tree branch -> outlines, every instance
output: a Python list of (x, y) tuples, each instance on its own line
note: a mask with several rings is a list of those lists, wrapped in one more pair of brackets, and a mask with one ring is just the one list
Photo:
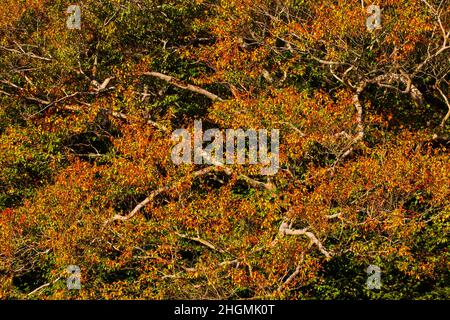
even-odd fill
[(279, 234), (284, 235), (290, 235), (295, 236), (300, 235), (304, 235), (308, 237), (312, 243), (316, 245), (321, 253), (328, 259), (332, 258), (332, 254), (326, 250), (324, 246), (322, 244), (312, 232), (308, 231), (308, 228), (300, 229), (291, 229), (292, 223), (290, 223), (288, 219), (285, 219), (281, 224), (279, 228)]
[(27, 52), (23, 50), (23, 49), (19, 44), (15, 42), (15, 44), (19, 47), (20, 51), (15, 49), (9, 48), (2, 46), (0, 46), (0, 50), (1, 49), (18, 54), (27, 56), (31, 58), (37, 59), (45, 61), (53, 61), (53, 59), (40, 56), (37, 55), (31, 52)]
[(209, 248), (220, 253), (225, 253), (225, 251), (216, 247), (210, 242), (206, 240), (202, 239), (198, 237), (191, 237), (187, 235), (176, 232), (175, 232), (179, 237), (187, 239), (193, 241), (197, 242), (204, 245)]
[(440, 85), (436, 85), (436, 89), (440, 94), (443, 98), (448, 108), (448, 110), (447, 114), (446, 114), (441, 122), (440, 126), (443, 127), (450, 116), (450, 103), (448, 97), (447, 97), (439, 86)]
[(303, 255), (302, 253), (301, 258), (296, 267), (296, 268), (292, 274), (278, 287), (277, 291), (279, 292), (287, 285), (300, 273), (301, 264), (303, 263), (304, 259), (304, 253)]
[(61, 279), (61, 277), (58, 277), (58, 278), (51, 282), (46, 283), (40, 286), (29, 293), (28, 292), (28, 296), (30, 296), (45, 288), (46, 287), (47, 287), (55, 283)]
[(223, 99), (216, 95), (204, 89), (194, 85), (188, 84), (171, 76), (167, 75), (157, 72), (143, 72), (142, 75), (145, 75), (155, 77), (171, 84), (179, 88), (183, 89), (203, 95), (210, 99), (214, 101), (223, 101)]

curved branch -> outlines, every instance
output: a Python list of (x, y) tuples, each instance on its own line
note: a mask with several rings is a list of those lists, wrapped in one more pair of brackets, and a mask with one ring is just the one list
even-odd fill
[(312, 232), (308, 231), (308, 228), (300, 229), (291, 229), (292, 223), (289, 223), (289, 219), (285, 219), (281, 224), (279, 228), (279, 233), (282, 235), (294, 235), (292, 236), (300, 235), (304, 235), (308, 237), (312, 243), (316, 245), (321, 253), (328, 259), (331, 259), (332, 255), (330, 252), (328, 252), (322, 244)]
[[(135, 207), (131, 212), (124, 216), (119, 214), (114, 215), (111, 219), (109, 219), (104, 222), (104, 226), (110, 223), (118, 220), (120, 221), (124, 221), (128, 220), (132, 218), (144, 207), (149, 203), (157, 196), (160, 194), (173, 188), (179, 181), (177, 180), (172, 184), (167, 186), (161, 187), (153, 191), (142, 201), (137, 205)], [(206, 168), (199, 170), (195, 172), (192, 175), (184, 177), (183, 182), (191, 178), (206, 175), (217, 168), (213, 166), (211, 166)]]
[(440, 94), (443, 98), (445, 103), (448, 108), (448, 112), (447, 113), (444, 117), (441, 122), (440, 127), (444, 127), (445, 124), (448, 119), (449, 119), (450, 115), (450, 102), (447, 96), (448, 95), (445, 95), (441, 88), (440, 89), (439, 85), (436, 85), (436, 89)]
[(142, 75), (145, 75), (155, 77), (171, 84), (179, 88), (183, 89), (203, 95), (210, 99), (214, 101), (223, 101), (223, 99), (216, 95), (204, 89), (197, 86), (185, 83), (182, 81), (171, 76), (167, 75), (157, 72), (143, 72)]

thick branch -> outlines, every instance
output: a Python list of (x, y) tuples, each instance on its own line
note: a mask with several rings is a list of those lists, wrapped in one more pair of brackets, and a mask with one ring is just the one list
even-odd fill
[[(128, 220), (135, 216), (139, 211), (149, 203), (157, 196), (160, 194), (173, 188), (180, 181), (176, 180), (173, 184), (167, 186), (161, 187), (153, 191), (129, 213), (125, 216), (117, 214), (112, 217), (112, 218), (105, 221), (104, 226), (112, 222), (117, 220), (124, 221)], [(196, 171), (192, 175), (184, 177), (183, 182), (193, 177), (197, 177), (205, 175), (217, 169), (213, 166)]]
[[(124, 221), (128, 220), (135, 216), (140, 210), (148, 204), (158, 195), (175, 187), (179, 183), (179, 179), (173, 183), (167, 186), (161, 187), (153, 191), (128, 214), (124, 216), (117, 214), (112, 217), (112, 218), (105, 221), (104, 226), (112, 222), (117, 220)], [(193, 178), (203, 176), (208, 174), (213, 171), (223, 170), (227, 175), (232, 175), (234, 171), (224, 166), (214, 165), (200, 170), (196, 171), (190, 175), (184, 177), (182, 181), (188, 181)], [(253, 179), (245, 175), (239, 175), (238, 177), (246, 181), (250, 185), (256, 188), (271, 190), (273, 189), (272, 185), (267, 184)]]
[(278, 287), (277, 291), (280, 292), (282, 291), (283, 287), (284, 287), (290, 283), (300, 272), (302, 263), (303, 263), (304, 259), (304, 254), (302, 254), (301, 258), (296, 267), (296, 268), (292, 274)]
[(32, 52), (28, 52), (24, 51), (22, 47), (17, 43), (15, 44), (19, 47), (20, 51), (15, 49), (9, 48), (2, 46), (0, 46), (0, 50), (1, 49), (18, 54), (27, 56), (31, 58), (47, 61), (52, 61), (53, 59), (40, 56), (37, 55)]
[(28, 292), (28, 296), (30, 296), (38, 292), (46, 287), (47, 287), (55, 283), (61, 279), (61, 277), (58, 277), (58, 278), (51, 282), (46, 283), (40, 286), (29, 293)]
[(291, 229), (291, 224), (286, 218), (281, 224), (279, 228), (279, 233), (282, 235), (290, 235), (294, 236), (299, 235), (304, 235), (308, 237), (312, 243), (316, 245), (321, 253), (324, 254), (327, 259), (330, 259), (332, 256), (332, 254), (328, 252), (322, 244), (312, 232), (308, 231), (308, 228), (300, 229)]
[(223, 101), (223, 99), (216, 95), (204, 89), (194, 85), (184, 83), (184, 82), (173, 77), (157, 72), (145, 72), (141, 75), (146, 75), (158, 78), (171, 84), (182, 89), (183, 89), (203, 95), (210, 99), (214, 101)]
[[(257, 189), (273, 190), (273, 186), (269, 183), (264, 183), (251, 178), (245, 175), (239, 173), (238, 177), (245, 181), (251, 186)], [(210, 157), (209, 156), (204, 150), (201, 150), (201, 153), (204, 159), (210, 163), (222, 169), (226, 174), (231, 176), (233, 174), (233, 170), (228, 167), (227, 167), (221, 162), (217, 161), (217, 160)]]
[(363, 108), (361, 103), (360, 98), (361, 93), (366, 89), (367, 83), (366, 81), (361, 81), (358, 85), (355, 93), (353, 97), (353, 102), (355, 107), (357, 111), (357, 126), (358, 132), (356, 137), (355, 138), (355, 142), (360, 141), (364, 136), (363, 114)]

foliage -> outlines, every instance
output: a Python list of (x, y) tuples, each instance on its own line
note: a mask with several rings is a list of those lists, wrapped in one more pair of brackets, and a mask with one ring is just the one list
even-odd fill
[[(81, 30), (66, 29), (66, 9), (72, 2), (64, 0), (4, 0), (0, 17), (0, 298), (7, 299), (373, 299), (448, 299), (450, 295), (449, 253), (450, 215), (450, 189), (449, 124), (443, 120), (449, 110), (449, 1), (389, 0), (373, 1), (383, 9), (382, 29), (370, 32), (365, 29), (366, 10), (359, 1), (289, 0), (133, 0), (80, 1), (82, 16)], [(192, 127), (197, 118), (210, 128), (280, 129), (280, 171), (273, 177), (260, 176), (258, 166), (234, 165), (201, 175), (202, 165), (175, 165), (171, 160), (172, 130)], [(376, 291), (366, 288), (366, 267), (376, 265), (382, 269), (382, 288)], [(67, 290), (65, 281), (69, 264), (81, 267), (82, 290)], [(222, 97), (214, 101), (194, 90), (183, 90), (185, 82)], [(292, 229), (309, 231), (294, 237), (280, 233), (284, 221), (290, 221)], [(172, 76), (176, 81), (169, 83), (147, 74), (152, 71)], [(149, 199), (137, 213), (132, 211), (145, 199)], [(264, 182), (263, 189), (250, 181)]]

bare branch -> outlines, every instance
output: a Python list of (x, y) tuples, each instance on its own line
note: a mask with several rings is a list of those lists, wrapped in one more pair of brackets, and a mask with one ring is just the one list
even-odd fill
[(443, 98), (448, 108), (448, 112), (447, 113), (443, 119), (440, 125), (441, 127), (445, 127), (444, 126), (446, 122), (450, 116), (450, 103), (448, 97), (447, 97), (439, 86), (440, 85), (435, 85), (436, 89), (440, 94)]
[[(420, 91), (412, 82), (411, 77), (403, 72), (400, 74), (390, 73), (381, 75), (367, 81), (369, 83), (373, 83), (381, 87), (386, 87), (397, 90), (402, 93), (406, 93), (410, 95), (413, 100), (420, 105), (422, 105), (424, 100), (423, 95)], [(406, 86), (405, 90), (401, 90), (397, 87), (389, 85), (395, 82), (400, 82)]]
[(61, 277), (58, 277), (58, 278), (51, 282), (46, 283), (40, 286), (29, 293), (28, 292), (28, 296), (30, 296), (38, 292), (46, 287), (47, 287), (55, 283), (61, 279)]
[(292, 223), (289, 223), (289, 219), (285, 219), (281, 224), (279, 228), (279, 234), (282, 235), (290, 235), (295, 236), (300, 235), (304, 235), (308, 237), (312, 243), (316, 245), (321, 253), (324, 254), (327, 259), (330, 259), (333, 255), (327, 251), (322, 244), (312, 232), (308, 231), (308, 228), (300, 229), (291, 229)]
[(341, 213), (337, 213), (332, 215), (327, 215), (326, 218), (331, 220), (332, 219), (339, 218), (343, 215)]
[(225, 251), (216, 247), (210, 242), (206, 240), (202, 239), (198, 237), (191, 237), (187, 235), (176, 232), (175, 232), (178, 236), (183, 238), (197, 242), (204, 245), (209, 248), (220, 253), (225, 253)]
[[(116, 220), (124, 221), (128, 220), (133, 217), (144, 207), (148, 204), (158, 195), (175, 187), (179, 181), (179, 179), (172, 184), (167, 186), (161, 187), (153, 191), (128, 214), (124, 216), (117, 214), (103, 223), (106, 225)], [(213, 171), (223, 170), (227, 175), (231, 175), (234, 173), (231, 169), (220, 164), (221, 165), (214, 165), (194, 172), (190, 175), (184, 177), (182, 181), (187, 181), (195, 177), (200, 177), (208, 174)], [(253, 179), (245, 175), (238, 175), (238, 177), (246, 181), (250, 185), (256, 188), (262, 188), (268, 190), (273, 190), (273, 186)]]
[(306, 136), (305, 133), (304, 133), (294, 125), (292, 123), (285, 121), (279, 121), (278, 123), (282, 124), (286, 124), (287, 125), (299, 134), (301, 137), (305, 137)]
[(304, 254), (302, 254), (301, 257), (300, 261), (297, 264), (296, 268), (292, 274), (278, 287), (277, 291), (279, 292), (287, 285), (300, 273), (301, 264), (303, 263), (304, 259)]
[(205, 96), (210, 99), (214, 101), (223, 101), (223, 99), (216, 95), (204, 89), (194, 85), (184, 83), (184, 82), (173, 77), (157, 72), (145, 72), (141, 75), (146, 75), (158, 78), (171, 84), (182, 89), (188, 90), (192, 92), (198, 93)]
[(20, 51), (15, 49), (9, 48), (2, 46), (0, 46), (0, 50), (1, 49), (18, 54), (27, 56), (31, 58), (37, 59), (45, 61), (53, 61), (53, 59), (40, 56), (37, 55), (32, 52), (25, 52), (22, 47), (18, 44), (17, 43), (15, 44), (19, 47)]

